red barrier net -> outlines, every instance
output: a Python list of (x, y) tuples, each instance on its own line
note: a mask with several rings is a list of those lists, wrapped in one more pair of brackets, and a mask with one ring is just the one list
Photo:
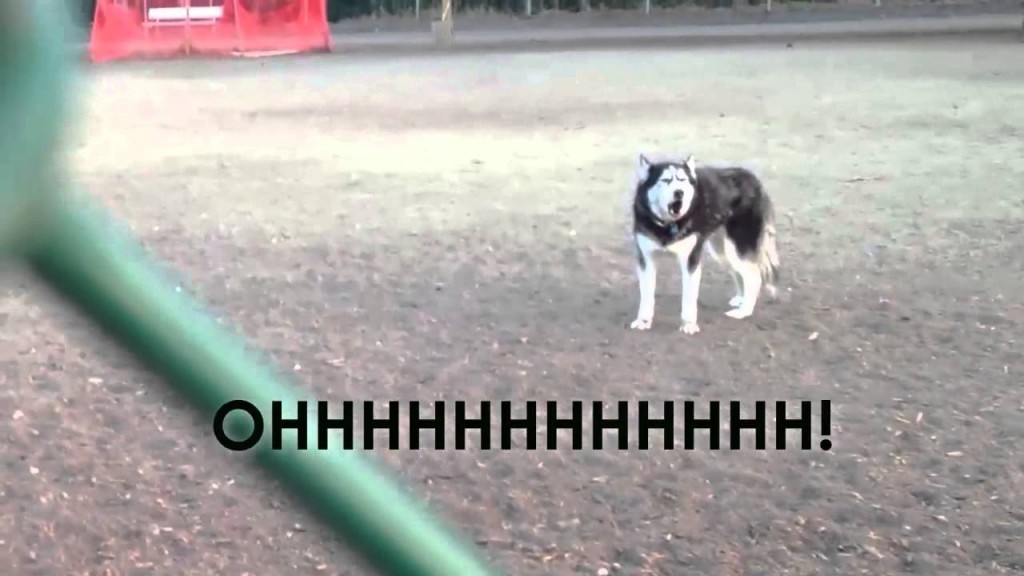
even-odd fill
[(89, 48), (91, 60), (95, 62), (133, 58), (156, 58), (187, 54), (216, 55), (324, 51), (331, 50), (331, 39), (326, 17), (326, 0), (97, 0)]

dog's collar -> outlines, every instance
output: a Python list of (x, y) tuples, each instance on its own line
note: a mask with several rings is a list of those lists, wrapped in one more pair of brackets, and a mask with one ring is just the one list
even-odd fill
[(679, 232), (680, 228), (678, 221), (669, 221), (667, 222), (663, 220), (656, 215), (652, 214), (653, 219), (660, 225), (667, 230), (667, 231), (671, 236), (675, 236)]
[(645, 202), (638, 202), (637, 203), (638, 208), (650, 218), (656, 226), (660, 227), (667, 231), (669, 235), (674, 237), (679, 233), (681, 229), (678, 221), (666, 221), (661, 218), (651, 209), (650, 205)]

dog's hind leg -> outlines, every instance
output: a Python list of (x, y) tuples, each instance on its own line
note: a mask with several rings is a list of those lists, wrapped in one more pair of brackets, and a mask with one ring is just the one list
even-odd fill
[[(728, 240), (724, 229), (719, 229), (709, 237), (705, 245), (705, 250), (715, 261), (720, 263), (726, 259), (725, 250), (725, 245)], [(730, 262), (727, 262), (735, 289), (735, 295), (729, 300), (729, 306), (735, 308), (741, 306), (743, 299), (742, 277), (733, 267)]]
[(730, 266), (730, 274), (733, 280), (735, 290), (735, 294), (729, 301), (729, 306), (735, 308), (741, 307), (744, 299), (743, 290), (742, 275), (737, 272)]
[(740, 254), (736, 245), (732, 240), (727, 238), (725, 242), (725, 255), (734, 277), (738, 293), (729, 303), (734, 308), (726, 312), (727, 316), (737, 319), (747, 318), (753, 313), (763, 284), (762, 274), (756, 258), (757, 253), (745, 254)]
[(738, 266), (737, 271), (742, 280), (742, 295), (734, 298), (730, 302), (739, 299), (738, 306), (726, 312), (727, 316), (737, 319), (741, 319), (746, 318), (752, 315), (758, 299), (763, 283), (759, 270), (756, 263), (741, 259)]
[(657, 277), (656, 265), (654, 255), (658, 248), (657, 244), (645, 236), (639, 234), (635, 235), (635, 243), (637, 262), (637, 273), (639, 292), (639, 305), (635, 320), (631, 323), (630, 328), (636, 330), (649, 330), (652, 324), (655, 307), (655, 297)]

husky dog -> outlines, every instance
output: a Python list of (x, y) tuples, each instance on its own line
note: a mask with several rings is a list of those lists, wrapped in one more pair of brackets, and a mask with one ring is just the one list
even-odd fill
[(641, 155), (632, 205), (633, 225), (640, 299), (637, 315), (630, 328), (644, 331), (651, 327), (655, 305), (656, 277), (655, 252), (666, 251), (676, 254), (681, 267), (682, 287), (680, 330), (687, 334), (698, 333), (697, 306), (702, 268), (702, 255), (706, 250), (717, 263), (725, 260), (731, 270), (737, 294), (728, 302), (732, 308), (726, 315), (736, 319), (748, 318), (753, 312), (763, 286), (771, 298), (778, 292), (773, 284), (779, 266), (775, 237), (774, 208), (759, 179), (746, 168), (698, 166), (691, 154), (681, 161), (650, 161), (646, 155)]

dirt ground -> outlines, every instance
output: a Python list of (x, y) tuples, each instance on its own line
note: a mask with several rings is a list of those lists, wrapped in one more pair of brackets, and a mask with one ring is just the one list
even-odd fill
[[(1024, 128), (1024, 61), (1019, 43), (933, 41), (815, 45), (379, 59), (330, 56), (253, 61), (134, 64), (92, 70), (83, 80), (82, 119), (69, 146), (69, 161), (80, 184), (133, 227), (221, 317), (234, 323), (312, 395), (325, 400), (767, 400), (832, 399), (833, 450), (753, 451), (674, 450), (547, 450), (375, 452), (508, 574), (747, 575), (873, 574), (976, 575), (1024, 572), (1024, 460), (1016, 452), (1024, 435), (1020, 354)], [(336, 541), (264, 479), (215, 443), (210, 426), (77, 316), (55, 305), (25, 274), (16, 269), (2, 278), (0, 357), (0, 562), (11, 574), (190, 575), (363, 574)], [(783, 298), (763, 304), (747, 322), (724, 317), (731, 286), (724, 270), (710, 264), (704, 276), (699, 336), (678, 333), (679, 282), (672, 260), (663, 260), (653, 331), (630, 332), (637, 297), (626, 219), (627, 184), (639, 151), (693, 151), (700, 159), (756, 164), (778, 206)]]

